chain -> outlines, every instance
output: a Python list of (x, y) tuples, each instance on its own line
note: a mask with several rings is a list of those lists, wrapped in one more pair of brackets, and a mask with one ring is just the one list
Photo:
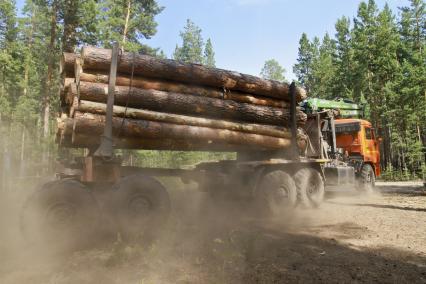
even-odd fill
[(133, 51), (132, 56), (131, 76), (130, 78), (128, 94), (127, 95), (125, 109), (121, 124), (118, 135), (118, 137), (121, 137), (122, 130), (125, 122), (128, 109), (131, 92), (132, 92), (133, 84), (134, 73), (135, 65), (136, 52), (134, 52)]

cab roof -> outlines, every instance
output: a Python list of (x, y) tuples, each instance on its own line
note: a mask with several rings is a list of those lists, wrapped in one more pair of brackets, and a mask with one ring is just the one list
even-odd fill
[(362, 125), (366, 126), (371, 127), (372, 125), (369, 121), (361, 119), (357, 119), (349, 118), (347, 119), (336, 119), (335, 122), (336, 124), (353, 123), (360, 123)]

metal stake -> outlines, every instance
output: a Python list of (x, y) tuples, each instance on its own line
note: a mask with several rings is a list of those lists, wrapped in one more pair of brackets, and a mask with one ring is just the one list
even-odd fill
[(101, 143), (98, 149), (95, 151), (94, 156), (98, 157), (113, 158), (113, 147), (112, 126), (112, 122), (114, 101), (114, 97), (117, 71), (119, 50), (119, 43), (114, 43), (112, 51), (111, 65), (110, 69), (109, 80), (108, 92), (106, 114), (106, 119), (104, 131), (103, 135), (101, 137)]
[(296, 86), (294, 80), (290, 86), (290, 117), (291, 139), (291, 151), (292, 159), (297, 160), (299, 159), (299, 153), (297, 143), (297, 128), (296, 107)]

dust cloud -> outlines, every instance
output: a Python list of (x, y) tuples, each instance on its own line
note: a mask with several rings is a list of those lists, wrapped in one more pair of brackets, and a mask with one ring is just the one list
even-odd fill
[(165, 178), (160, 181), (170, 190), (172, 212), (166, 224), (155, 241), (143, 243), (126, 242), (115, 232), (107, 236), (101, 232), (90, 242), (88, 247), (79, 250), (63, 249), (59, 252), (53, 243), (35, 246), (22, 236), (20, 225), (20, 214), (26, 200), (35, 190), (16, 189), (8, 192), (2, 192), (0, 222), (1, 229), (0, 238), (0, 283), (92, 283), (96, 282), (107, 283), (198, 283), (202, 282), (223, 283), (242, 276), (247, 267), (250, 252), (254, 250), (257, 236), (265, 225), (285, 228), (289, 219), (295, 220), (290, 212), (280, 220), (268, 221), (259, 219), (249, 202), (219, 201), (212, 202), (207, 193), (199, 191), (195, 183), (185, 185), (175, 178)]
[[(20, 236), (19, 217), (22, 204), (32, 191), (16, 190), (12, 193), (2, 192), (0, 222), (0, 283), (195, 283), (281, 283), (346, 282), (363, 279), (367, 281), (380, 280), (387, 282), (416, 282), (424, 269), (417, 265), (402, 262), (392, 255), (410, 257), (407, 253), (394, 249), (385, 251), (389, 256), (382, 256), (380, 251), (371, 249), (367, 250), (351, 247), (358, 241), (365, 240), (377, 227), (361, 225), (358, 221), (375, 214), (367, 207), (357, 207), (350, 204), (375, 204), (381, 202), (381, 195), (368, 196), (327, 196), (329, 200), (319, 209), (297, 208), (275, 219), (259, 218), (258, 213), (247, 201), (212, 202), (207, 193), (198, 191), (196, 184), (185, 185), (173, 177), (160, 180), (169, 191), (173, 213), (155, 241), (134, 243), (124, 241), (119, 234), (101, 235), (91, 240), (88, 248), (63, 252), (50, 251), (49, 247), (31, 247)], [(400, 274), (389, 273), (389, 266)], [(425, 260), (412, 258), (413, 262)]]

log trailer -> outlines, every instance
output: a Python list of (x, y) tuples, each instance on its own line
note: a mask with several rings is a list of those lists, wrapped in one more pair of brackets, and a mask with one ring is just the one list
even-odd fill
[[(90, 239), (105, 222), (124, 238), (131, 239), (153, 235), (167, 219), (171, 206), (167, 189), (155, 178), (167, 176), (180, 177), (183, 182), (197, 182), (200, 190), (208, 192), (211, 200), (236, 198), (249, 202), (259, 216), (278, 216), (299, 204), (308, 207), (318, 207), (324, 199), (325, 181), (332, 181), (336, 185), (355, 183), (355, 175), (358, 171), (371, 173), (364, 162), (362, 166), (354, 155), (348, 157), (336, 149), (342, 145), (352, 154), (361, 153), (352, 133), (365, 134), (370, 124), (354, 121), (335, 121), (330, 111), (306, 112), (308, 118), (303, 127), (299, 124), (300, 110), (298, 104), (304, 97), (304, 92), (293, 83), (289, 85), (224, 70), (151, 58), (143, 55), (121, 53), (117, 44), (111, 50), (93, 49), (82, 51), (84, 66), (88, 71), (97, 68), (110, 69), (107, 74), (88, 74), (76, 56), (61, 69), (74, 71), (75, 77), (64, 96), (66, 115), (58, 124), (59, 148), (87, 148), (86, 156), (64, 161), (62, 169), (58, 171), (56, 180), (43, 185), (25, 203), (21, 219), (23, 233), (30, 241), (69, 245)], [(236, 160), (202, 163), (191, 170), (135, 167), (122, 165), (122, 161), (113, 151), (118, 148), (131, 149), (224, 151), (238, 152)], [(262, 120), (269, 114), (267, 122), (278, 123), (273, 126), (239, 122), (249, 119)], [(215, 90), (193, 87), (194, 83), (222, 87), (224, 91), (217, 97)], [(153, 78), (172, 80), (178, 78), (188, 85), (152, 82)], [(207, 92), (204, 97), (190, 96), (190, 104), (182, 94), (183, 90), (193, 93)], [(265, 98), (269, 94), (276, 96), (287, 93), (288, 102)], [(171, 110), (173, 106), (180, 114), (165, 114), (158, 111)], [(129, 84), (127, 97), (118, 85)], [(142, 88), (148, 86), (149, 90), (132, 90), (132, 83)], [(287, 112), (288, 120), (283, 127), (278, 126)], [(150, 78), (145, 79), (132, 76), (136, 72)], [(185, 116), (181, 113), (196, 112), (194, 116)], [(130, 78), (120, 77), (122, 73), (131, 74)], [(217, 112), (228, 121), (217, 119)], [(230, 92), (226, 90), (235, 88), (238, 92)], [(257, 111), (257, 115), (250, 115), (253, 109)], [(163, 91), (151, 90), (160, 86)], [(96, 83), (85, 83), (96, 78)], [(121, 138), (118, 132), (129, 136)], [(380, 170), (372, 163), (376, 173)], [(95, 60), (105, 60), (96, 65)], [(201, 113), (209, 117), (200, 118)], [(107, 79), (108, 85), (101, 85)], [(238, 122), (229, 121), (236, 118)]]

